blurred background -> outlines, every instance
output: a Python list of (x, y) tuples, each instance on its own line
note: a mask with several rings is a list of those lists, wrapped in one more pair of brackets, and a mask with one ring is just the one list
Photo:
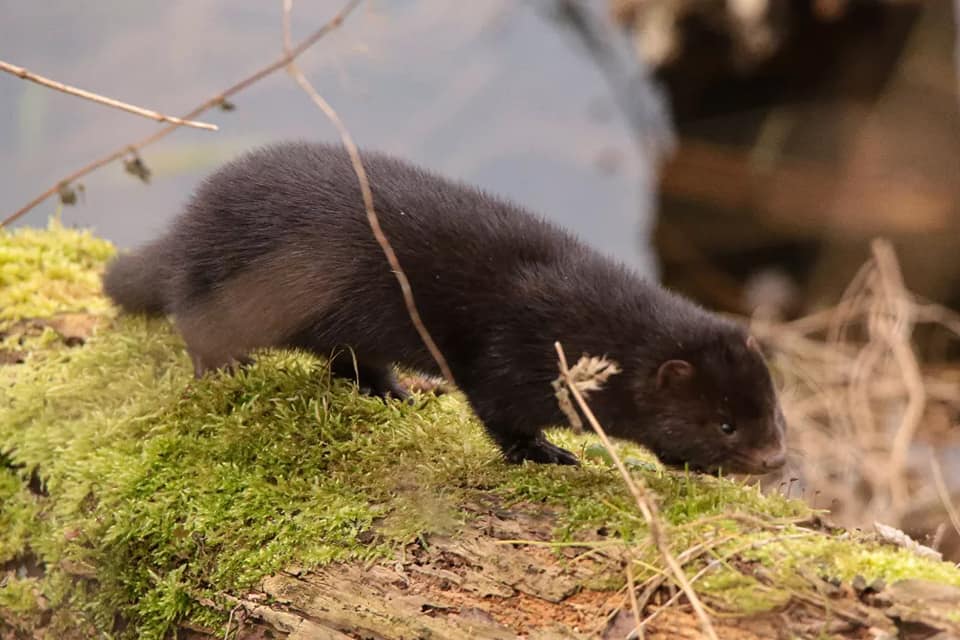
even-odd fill
[[(343, 117), (359, 145), (385, 150), (505, 194), (580, 231), (597, 246), (648, 271), (655, 267), (649, 244), (654, 178), (650, 160), (634, 153), (629, 126), (618, 113), (605, 80), (573, 34), (558, 21), (556, 4), (494, 0), (475, 2), (378, 0), (361, 4), (345, 28), (334, 31), (300, 60), (302, 70)], [(181, 0), (165, 3), (80, 1), (38, 4), (1, 0), (0, 49), (5, 60), (74, 85), (161, 111), (180, 114), (281, 54), (281, 3), (256, 0)], [(119, 162), (84, 180), (85, 200), (65, 216), (128, 248), (153, 236), (175, 215), (199, 180), (220, 163), (257, 144), (288, 138), (338, 140), (336, 132), (303, 92), (282, 70), (236, 97), (236, 111), (209, 113), (206, 119), (220, 125), (219, 133), (184, 129), (140, 154), (153, 175), (149, 188), (124, 173)], [(108, 150), (145, 135), (153, 125), (149, 121), (0, 74), (3, 120), (0, 132), (0, 212), (13, 211), (56, 180)], [(343, 1), (296, 2), (293, 11), (294, 41), (312, 32), (339, 10)], [(42, 225), (53, 210), (48, 204), (22, 222)], [(616, 167), (603, 168), (603, 158), (616, 158)], [(617, 36), (628, 53), (628, 38)]]
[[(875, 520), (898, 526), (960, 561), (960, 348), (960, 226), (960, 153), (954, 7), (948, 0), (489, 0), (479, 2), (370, 0), (298, 61), (304, 72), (341, 115), (361, 146), (382, 149), (512, 198), (578, 232), (591, 244), (712, 308), (748, 318), (767, 349), (781, 385), (791, 429), (792, 460), (787, 472), (766, 485), (828, 509), (841, 525), (870, 527)], [(183, 113), (277, 57), (281, 47), (280, 2), (200, 0), (32, 3), (0, 0), (0, 59), (73, 85), (171, 114)], [(139, 153), (150, 174), (149, 185), (115, 162), (71, 185), (79, 200), (61, 214), (66, 224), (90, 228), (125, 248), (154, 237), (178, 211), (200, 179), (214, 167), (251, 146), (282, 138), (337, 140), (336, 131), (282, 70), (236, 96), (231, 111), (213, 110), (197, 119), (219, 124), (219, 133), (182, 129)], [(0, 74), (0, 215), (7, 216), (71, 172), (120, 145), (140, 139), (160, 125)], [(294, 40), (316, 29), (342, 6), (326, 0), (294, 4)], [(53, 197), (15, 224), (43, 225), (59, 206)]]

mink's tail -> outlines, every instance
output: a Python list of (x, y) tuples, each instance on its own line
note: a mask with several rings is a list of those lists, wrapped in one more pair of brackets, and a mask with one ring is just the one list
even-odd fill
[(165, 288), (168, 279), (166, 275), (167, 255), (165, 238), (143, 247), (136, 252), (120, 255), (109, 263), (103, 276), (103, 288), (107, 296), (125, 312), (155, 316), (163, 315), (168, 303)]

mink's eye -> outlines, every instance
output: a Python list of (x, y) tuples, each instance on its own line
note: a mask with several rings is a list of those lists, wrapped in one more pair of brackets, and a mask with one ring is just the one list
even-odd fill
[(736, 431), (736, 427), (730, 422), (725, 422), (719, 425), (720, 430), (726, 435), (733, 435)]

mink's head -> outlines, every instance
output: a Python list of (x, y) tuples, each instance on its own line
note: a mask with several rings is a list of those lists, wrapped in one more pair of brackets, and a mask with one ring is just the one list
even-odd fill
[(640, 374), (633, 391), (643, 422), (643, 433), (637, 439), (652, 450), (665, 465), (710, 473), (734, 473), (765, 474), (783, 466), (786, 454), (785, 424), (769, 370), (755, 339), (738, 330), (723, 333), (699, 346), (682, 350)]

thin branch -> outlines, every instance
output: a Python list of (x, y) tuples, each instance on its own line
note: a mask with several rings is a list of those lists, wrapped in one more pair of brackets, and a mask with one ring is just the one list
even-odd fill
[[(234, 618), (237, 612), (242, 609), (243, 605), (238, 603), (230, 611), (224, 634), (223, 640), (228, 640), (230, 632), (231, 632)], [(238, 630), (239, 633), (239, 627)]]
[(59, 82), (33, 73), (21, 67), (0, 60), (0, 71), (4, 71), (23, 79), (66, 93), (138, 115), (161, 122), (168, 122), (176, 125), (208, 130), (217, 131), (218, 127), (212, 124), (183, 119), (165, 115), (155, 111), (143, 108), (68, 85)]
[[(267, 76), (284, 67), (325, 36), (330, 32), (340, 27), (351, 12), (360, 4), (361, 0), (349, 0), (336, 15), (281, 57), (223, 91), (215, 95), (181, 117), (184, 121), (191, 119), (215, 107), (223, 105), (228, 97), (240, 92)], [(0, 222), (0, 227), (9, 225), (52, 196), (58, 193), (62, 186), (67, 185), (114, 161), (151, 144), (165, 137), (177, 129), (179, 125), (169, 125), (139, 141), (125, 145), (97, 160), (92, 162), (63, 178), (15, 212)]]
[(646, 487), (636, 481), (626, 468), (577, 386), (572, 382), (565, 354), (559, 341), (554, 344), (558, 355), (561, 375), (568, 383), (568, 387), (582, 412), (608, 452), (625, 482), (648, 526), (651, 538), (696, 613), (705, 636), (713, 640), (719, 639), (702, 602), (695, 592), (682, 567), (669, 549), (663, 530), (663, 526), (657, 506), (646, 494)]
[[(409, 281), (390, 243), (384, 234), (374, 207), (372, 192), (367, 174), (361, 160), (358, 148), (345, 125), (333, 107), (318, 93), (300, 70), (291, 56), (291, 60), (287, 67), (288, 72), (338, 130), (342, 142), (350, 158), (353, 168), (358, 180), (368, 221), (374, 235), (399, 283), (408, 314), (418, 333), (437, 364), (442, 374), (451, 385), (456, 384), (451, 370), (445, 358), (424, 324), (417, 308)], [(283, 14), (283, 33), (284, 49), (289, 56), (291, 52), (290, 45), (291, 40), (290, 17), (293, 0), (282, 0)]]

